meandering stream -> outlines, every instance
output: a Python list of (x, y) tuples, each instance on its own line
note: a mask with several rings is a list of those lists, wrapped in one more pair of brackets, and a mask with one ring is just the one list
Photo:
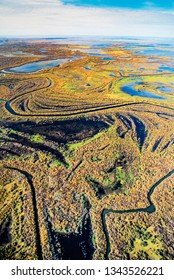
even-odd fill
[(35, 188), (33, 183), (33, 179), (32, 175), (27, 172), (23, 170), (21, 170), (17, 168), (6, 166), (4, 167), (11, 170), (13, 170), (17, 171), (25, 176), (27, 180), (30, 187), (32, 200), (33, 207), (34, 219), (35, 230), (36, 238), (36, 246), (38, 258), (38, 260), (42, 260), (43, 259), (42, 254), (41, 238), (40, 233), (39, 218), (37, 205), (37, 201)]
[(111, 249), (110, 246), (109, 234), (107, 228), (106, 219), (106, 215), (110, 213), (124, 214), (129, 213), (140, 213), (138, 212), (152, 213), (156, 211), (155, 205), (154, 204), (151, 199), (151, 197), (156, 187), (158, 187), (162, 182), (173, 174), (174, 174), (174, 169), (169, 172), (163, 177), (154, 184), (150, 189), (148, 193), (147, 198), (149, 202), (149, 206), (142, 208), (122, 210), (106, 209), (103, 210), (101, 216), (102, 221), (103, 229), (106, 239), (106, 250), (105, 259), (107, 259)]

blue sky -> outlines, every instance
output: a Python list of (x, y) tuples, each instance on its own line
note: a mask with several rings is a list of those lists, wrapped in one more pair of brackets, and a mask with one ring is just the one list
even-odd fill
[(135, 9), (143, 9), (152, 6), (155, 8), (172, 9), (174, 6), (174, 1), (172, 0), (154, 0), (150, 1), (138, 0), (63, 0), (62, 2), (65, 4), (69, 4), (77, 6), (85, 6), (104, 7), (126, 8)]
[(82, 0), (10, 0), (0, 0), (0, 23), (1, 27), (0, 32), (0, 36), (37, 36), (41, 37), (58, 36), (77, 36), (81, 35), (104, 36), (134, 36), (157, 37), (174, 37), (174, 0), (163, 0), (159, 1), (155, 0), (141, 0), (137, 1), (133, 0)]

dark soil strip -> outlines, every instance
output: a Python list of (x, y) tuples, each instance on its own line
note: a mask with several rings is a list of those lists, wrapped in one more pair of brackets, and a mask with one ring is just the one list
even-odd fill
[(95, 194), (98, 198), (99, 199), (104, 198), (102, 197), (106, 195), (106, 194), (105, 190), (101, 184), (95, 180), (91, 178), (86, 178), (87, 183), (88, 182), (95, 193)]
[[(32, 149), (34, 148), (24, 146), (20, 143), (19, 143), (15, 140), (7, 138), (3, 137), (5, 138), (0, 139), (0, 142), (2, 142), (4, 143), (2, 144), (6, 146), (1, 146), (0, 151), (0, 158), (4, 159), (10, 157), (15, 156), (20, 157), (22, 155), (32, 154), (34, 150)], [(7, 149), (6, 145), (7, 146), (8, 144), (8, 149)]]
[(10, 215), (9, 217), (7, 217), (5, 221), (1, 224), (0, 229), (0, 246), (4, 246), (8, 244), (10, 241), (11, 243), (11, 229), (12, 219)]
[(59, 258), (58, 250), (57, 246), (58, 242), (57, 237), (54, 232), (52, 225), (51, 219), (48, 212), (48, 208), (45, 202), (43, 200), (44, 207), (45, 221), (48, 234), (48, 237), (51, 251), (53, 260), (58, 260)]
[(101, 151), (105, 149), (109, 146), (111, 145), (109, 144), (107, 144), (107, 145), (99, 149)]
[(13, 151), (6, 148), (4, 148), (0, 147), (0, 151), (2, 151), (2, 154), (0, 154), (0, 159), (3, 159), (5, 157), (2, 155), (11, 154), (16, 156), (20, 156), (21, 155)]
[(168, 147), (172, 142), (173, 141), (168, 141), (166, 145), (161, 149), (161, 152), (168, 148)]
[(118, 159), (117, 158), (114, 162), (114, 163), (109, 169), (105, 170), (105, 172), (110, 173), (112, 173), (115, 169), (116, 171), (117, 163)]
[(147, 136), (147, 129), (146, 131), (145, 126), (141, 120), (132, 115), (130, 115), (131, 118), (134, 122), (136, 128), (137, 140), (139, 142), (140, 150), (141, 151), (145, 140)]
[(132, 124), (130, 120), (126, 117), (120, 114), (116, 114), (117, 118), (120, 120), (121, 120), (128, 130), (132, 129)]
[(130, 130), (132, 129), (132, 124), (130, 120), (126, 117), (125, 116), (118, 113), (117, 112), (116, 116), (123, 124), (125, 126), (126, 130), (121, 127), (123, 126), (118, 126), (116, 130), (117, 134), (122, 138), (125, 138), (126, 133)]
[(121, 166), (123, 167), (124, 166), (127, 164), (127, 161), (124, 155), (121, 156), (115, 160), (113, 166), (112, 165), (109, 169), (105, 170), (105, 172), (110, 173), (112, 173), (115, 169), (116, 171), (116, 167)]
[(116, 122), (115, 121), (112, 117), (113, 116), (107, 115), (105, 115), (107, 119), (107, 122), (112, 125)]
[[(14, 133), (8, 134), (10, 135), (8, 136), (12, 138), (18, 141), (16, 142), (19, 143), (27, 147), (30, 147), (35, 149), (39, 149), (39, 150), (48, 152), (57, 157), (55, 158), (57, 159), (62, 163), (65, 165), (67, 164), (65, 160), (63, 155), (58, 151), (41, 143), (35, 143), (26, 138), (21, 136)], [(8, 140), (7, 141), (8, 143)]]
[(163, 138), (163, 136), (157, 140), (152, 148), (152, 152), (155, 152), (161, 142)]
[(32, 201), (33, 205), (34, 219), (35, 228), (36, 238), (36, 244), (38, 259), (40, 260), (44, 259), (42, 257), (42, 250), (41, 241), (39, 225), (39, 219), (37, 206), (37, 202), (35, 189), (33, 183), (33, 179), (32, 175), (25, 171), (20, 169), (7, 166), (4, 167), (9, 169), (17, 171), (24, 175), (26, 177), (31, 190)]
[(128, 131), (127, 129), (126, 131), (121, 127), (123, 126), (118, 126), (116, 130), (116, 131), (120, 138), (124, 139), (126, 134)]
[[(160, 112), (156, 112), (156, 114), (159, 117), (166, 120), (168, 120), (173, 122), (173, 120), (171, 119), (170, 118), (174, 118), (174, 115), (168, 114), (167, 113), (160, 113)], [(169, 117), (171, 117), (169, 118)]]
[(102, 221), (103, 229), (106, 239), (106, 250), (105, 259), (109, 259), (108, 256), (110, 252), (110, 245), (109, 234), (107, 229), (106, 220), (106, 215), (110, 213), (124, 214), (129, 213), (138, 213), (143, 212), (151, 214), (152, 213), (156, 211), (155, 205), (153, 203), (151, 199), (151, 197), (156, 187), (162, 183), (162, 182), (173, 174), (174, 174), (174, 169), (168, 173), (154, 184), (150, 189), (147, 196), (149, 202), (149, 206), (148, 206), (145, 208), (130, 209), (126, 210), (122, 210), (104, 209), (102, 212), (101, 217)]
[(103, 121), (97, 119), (92, 119), (78, 118), (80, 119), (67, 120), (47, 122), (46, 121), (38, 124), (35, 122), (30, 121), (22, 122), (11, 122), (2, 124), (4, 125), (4, 126), (20, 132), (29, 134), (33, 136), (33, 135), (38, 134), (43, 135), (48, 140), (53, 141), (59, 143), (66, 143), (72, 141), (79, 141), (92, 137), (103, 129), (105, 129), (109, 128), (109, 125)]
[(70, 172), (64, 182), (63, 185), (68, 181), (72, 174), (74, 174), (75, 170), (82, 164), (83, 160), (83, 156), (82, 154), (82, 158), (78, 163)]

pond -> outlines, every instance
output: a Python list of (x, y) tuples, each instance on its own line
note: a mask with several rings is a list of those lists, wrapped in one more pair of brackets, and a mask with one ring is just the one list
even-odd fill
[(85, 66), (84, 69), (86, 70), (90, 70), (92, 69), (88, 66)]
[(148, 98), (163, 99), (163, 100), (166, 99), (165, 97), (158, 95), (152, 93), (144, 90), (136, 90), (135, 87), (136, 85), (140, 85), (144, 83), (140, 82), (133, 82), (135, 83), (131, 83), (121, 87), (121, 90), (126, 93), (132, 96), (138, 96)]
[(174, 70), (174, 67), (170, 67), (166, 65), (161, 65), (157, 71), (157, 72), (161, 72), (165, 71), (172, 72), (173, 74)]
[(110, 57), (103, 57), (102, 60), (107, 61), (116, 60), (114, 58)]
[(174, 88), (172, 91), (172, 88), (163, 86), (159, 88), (158, 89), (163, 92), (170, 93), (173, 91), (174, 93)]

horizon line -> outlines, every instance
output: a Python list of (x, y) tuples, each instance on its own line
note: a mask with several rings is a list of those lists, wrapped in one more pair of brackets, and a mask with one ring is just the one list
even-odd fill
[(170, 39), (174, 38), (173, 36), (169, 37), (159, 36), (155, 36), (155, 37), (151, 35), (152, 36), (147, 36), (125, 35), (121, 35), (123, 36), (117, 35), (43, 35), (45, 36), (39, 35), (5, 35), (0, 35), (0, 38), (3, 39), (11, 39), (9, 38), (18, 39), (59, 39), (66, 40), (64, 39), (74, 38), (91, 37), (91, 38), (95, 37), (99, 37), (104, 39), (105, 38), (139, 38), (153, 38), (166, 39)]

